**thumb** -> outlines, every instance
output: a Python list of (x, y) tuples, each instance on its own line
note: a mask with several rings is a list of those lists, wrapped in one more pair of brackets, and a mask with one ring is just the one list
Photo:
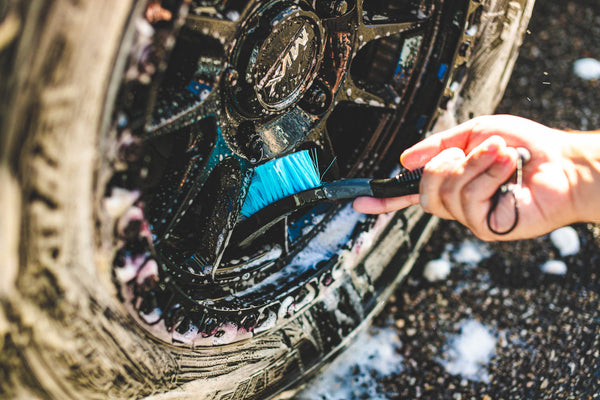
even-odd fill
[(466, 153), (472, 148), (480, 143), (486, 138), (484, 136), (473, 142), (471, 137), (473, 133), (473, 129), (482, 118), (478, 119), (473, 119), (456, 126), (445, 131), (436, 133), (424, 139), (403, 152), (401, 156), (401, 162), (403, 166), (411, 170), (423, 166), (427, 163), (434, 157), (444, 150), (455, 147), (461, 149)]
[(417, 144), (406, 150), (401, 154), (400, 159), (401, 164), (407, 169), (412, 170), (423, 166), (427, 163), (444, 149), (439, 147), (423, 145), (423, 143), (417, 143)]

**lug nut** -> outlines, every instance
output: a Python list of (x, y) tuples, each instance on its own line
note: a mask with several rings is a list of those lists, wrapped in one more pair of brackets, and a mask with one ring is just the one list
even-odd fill
[(320, 107), (322, 107), (325, 105), (326, 97), (327, 97), (325, 93), (321, 91), (317, 91), (314, 95), (313, 98), (314, 102)]
[(236, 69), (232, 68), (228, 68), (225, 74), (225, 78), (228, 83), (232, 86), (234, 86), (238, 83), (239, 74)]
[(254, 164), (259, 162), (262, 160), (264, 153), (262, 140), (258, 136), (254, 136), (250, 141), (248, 145), (249, 153), (249, 161)]
[(347, 12), (348, 8), (348, 4), (346, 0), (339, 0), (332, 3), (331, 7), (331, 11), (333, 15), (338, 16), (344, 15)]
[(326, 106), (327, 98), (327, 94), (322, 89), (318, 87), (314, 87), (311, 92), (309, 96), (309, 101), (312, 105), (314, 107), (318, 109), (322, 109)]

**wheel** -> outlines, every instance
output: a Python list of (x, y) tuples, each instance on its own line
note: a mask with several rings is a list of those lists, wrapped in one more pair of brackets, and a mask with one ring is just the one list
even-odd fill
[(312, 373), (339, 351), (382, 305), (397, 283), (405, 277), (436, 221), (416, 208), (392, 215), (364, 216), (353, 212), (349, 204), (325, 204), (299, 210), (248, 239), (235, 230), (254, 169), (262, 163), (304, 149), (312, 151), (325, 181), (348, 177), (389, 176), (397, 167), (398, 154), (428, 132), (494, 109), (505, 85), (531, 12), (533, 1), (428, 0), (399, 2), (388, 0), (288, 0), (38, 1), (13, 1), (0, 8), (0, 67), (3, 75), (1, 115), (1, 193), (0, 252), (3, 256), (0, 319), (0, 392), (7, 397), (268, 399)]

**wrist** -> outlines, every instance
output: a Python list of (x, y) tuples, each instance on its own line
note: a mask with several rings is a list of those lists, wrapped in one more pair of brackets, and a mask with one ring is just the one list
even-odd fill
[(576, 222), (600, 222), (600, 135), (596, 132), (585, 133), (569, 133), (568, 144), (565, 153), (570, 162), (571, 168), (571, 172), (569, 178), (571, 182), (573, 206), (576, 214)]

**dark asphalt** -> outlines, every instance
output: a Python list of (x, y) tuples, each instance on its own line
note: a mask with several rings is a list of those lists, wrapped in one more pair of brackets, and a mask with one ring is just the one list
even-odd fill
[[(575, 226), (580, 238), (581, 249), (575, 256), (561, 257), (548, 237), (525, 241), (487, 244), (493, 255), (474, 267), (455, 262), (448, 280), (430, 283), (421, 276), (427, 261), (439, 258), (447, 244), (458, 245), (468, 239), (476, 240), (467, 230), (453, 222), (443, 221), (422, 253), (407, 282), (401, 286), (383, 314), (374, 323), (395, 320), (402, 345), (398, 350), (404, 358), (404, 372), (380, 380), (380, 389), (389, 399), (600, 399), (600, 250), (599, 229), (585, 224)], [(580, 80), (572, 71), (573, 61), (586, 57), (600, 59), (600, 3), (596, 0), (578, 0), (570, 1), (538, 0), (524, 45), (504, 100), (497, 112), (520, 115), (554, 127), (582, 130), (600, 129), (600, 82)], [(493, 330), (498, 338), (495, 355), (486, 367), (490, 377), (489, 383), (473, 381), (449, 374), (438, 361), (445, 351), (449, 333), (458, 333), (461, 321), (475, 319)], [(558, 276), (541, 273), (539, 266), (549, 259), (563, 260), (567, 266), (567, 275)]]

